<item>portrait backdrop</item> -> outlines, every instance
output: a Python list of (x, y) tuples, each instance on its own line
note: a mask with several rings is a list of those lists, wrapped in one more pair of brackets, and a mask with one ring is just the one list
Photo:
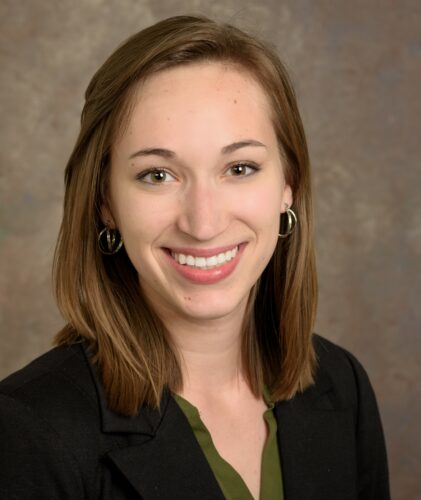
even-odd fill
[(64, 168), (77, 136), (84, 91), (92, 75), (118, 44), (135, 32), (163, 18), (181, 14), (200, 14), (237, 25), (272, 42), (290, 71), (296, 90), (309, 144), (315, 192), (316, 238), (320, 290), (317, 332), (351, 350), (365, 366), (375, 389), (383, 421), (389, 457), (392, 497), (396, 500), (419, 500), (421, 457), (419, 430), (421, 419), (421, 267), (421, 146), (420, 133), (421, 3), (417, 0), (330, 1), (326, 0), (185, 0), (63, 0), (59, 2), (2, 0), (0, 7), (0, 98), (1, 120), (0, 149), (0, 379), (51, 347), (51, 339), (63, 323), (54, 304), (51, 283), (51, 263), (62, 211)]

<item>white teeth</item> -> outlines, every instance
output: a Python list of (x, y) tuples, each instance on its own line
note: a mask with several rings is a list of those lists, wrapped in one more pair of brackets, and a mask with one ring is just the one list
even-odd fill
[(221, 253), (217, 255), (217, 263), (220, 264), (224, 263), (225, 261), (225, 254), (223, 253)]
[(217, 261), (217, 257), (215, 256), (213, 256), (206, 259), (206, 266), (209, 267), (216, 266), (218, 262)]
[(198, 267), (202, 268), (206, 267), (206, 258), (200, 257), (195, 259), (195, 267)]
[(222, 265), (231, 260), (236, 256), (238, 250), (238, 246), (231, 250), (207, 258), (203, 257), (195, 257), (191, 255), (179, 254), (171, 252), (172, 257), (181, 265), (187, 265), (193, 267), (197, 267), (203, 269), (209, 269), (217, 266)]

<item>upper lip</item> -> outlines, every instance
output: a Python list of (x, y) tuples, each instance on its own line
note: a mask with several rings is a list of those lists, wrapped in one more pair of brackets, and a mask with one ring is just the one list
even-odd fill
[(203, 249), (187, 247), (176, 247), (166, 248), (170, 251), (177, 254), (191, 255), (195, 257), (208, 257), (216, 255), (222, 253), (224, 253), (235, 248), (241, 244), (232, 244), (232, 245), (217, 247), (209, 249)]

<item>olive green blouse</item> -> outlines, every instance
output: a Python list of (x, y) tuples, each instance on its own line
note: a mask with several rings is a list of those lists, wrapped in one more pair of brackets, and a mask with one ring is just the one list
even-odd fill
[[(199, 410), (189, 402), (177, 394), (173, 394), (175, 400), (184, 413), (190, 424), (197, 440), (217, 480), (226, 500), (253, 500), (253, 496), (244, 481), (235, 469), (221, 457), (215, 447), (210, 434), (200, 417)], [(273, 412), (274, 404), (270, 399), (269, 392), (265, 389), (263, 394), (264, 400), (268, 407), (263, 416), (267, 424), (268, 434), (262, 455), (261, 469), (260, 500), (272, 500), (276, 499), (283, 500), (283, 489), (281, 467), (277, 439), (277, 423)]]

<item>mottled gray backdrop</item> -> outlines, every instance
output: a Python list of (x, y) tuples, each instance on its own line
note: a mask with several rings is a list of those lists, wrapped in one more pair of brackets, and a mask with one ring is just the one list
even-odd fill
[(50, 279), (51, 261), (62, 209), (64, 167), (76, 137), (84, 91), (93, 73), (106, 57), (125, 37), (166, 16), (185, 13), (200, 13), (247, 28), (275, 43), (295, 82), (308, 137), (314, 172), (317, 244), (320, 285), (320, 304), (317, 331), (353, 351), (366, 367), (376, 391), (383, 418), (389, 455), (393, 495), (396, 500), (420, 499), (421, 452), (420, 447), (421, 400), (419, 386), (421, 349), (420, 328), (421, 306), (420, 123), (421, 3), (417, 0), (330, 1), (326, 0), (217, 0), (210, 2), (203, 0), (98, 0), (24, 1), (2, 0), (0, 4), (0, 99), (1, 121), (0, 148), (1, 207), (0, 220), (0, 332), (0, 379), (49, 347), (52, 337), (62, 323), (52, 297)]

